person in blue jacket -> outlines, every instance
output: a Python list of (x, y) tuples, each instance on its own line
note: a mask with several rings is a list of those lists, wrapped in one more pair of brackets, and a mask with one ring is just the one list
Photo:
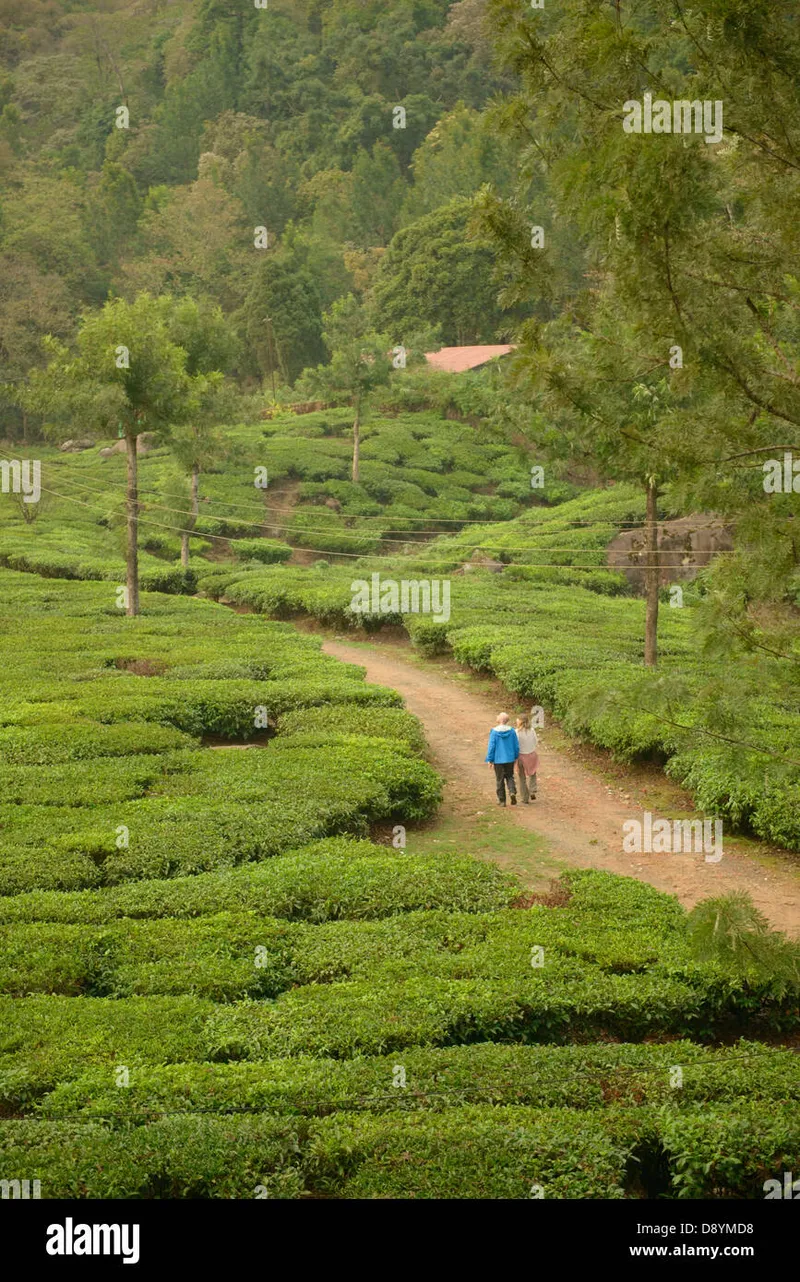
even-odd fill
[(520, 751), (517, 733), (509, 723), (508, 713), (501, 713), (498, 717), (496, 726), (490, 731), (486, 761), (495, 771), (498, 804), (506, 806), (506, 786), (507, 784), (512, 806), (517, 804), (515, 776), (515, 765)]

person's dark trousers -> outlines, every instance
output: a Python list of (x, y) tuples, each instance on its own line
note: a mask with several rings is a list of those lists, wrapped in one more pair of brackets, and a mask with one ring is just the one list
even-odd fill
[(506, 795), (505, 788), (507, 783), (510, 796), (516, 796), (516, 785), (514, 775), (514, 770), (515, 766), (513, 762), (506, 763), (494, 763), (494, 767), (496, 779), (496, 788), (498, 800), (501, 804), (506, 804)]

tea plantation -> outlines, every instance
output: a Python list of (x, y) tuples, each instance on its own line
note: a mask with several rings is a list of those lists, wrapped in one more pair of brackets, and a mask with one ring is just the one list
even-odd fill
[[(478, 426), (446, 420), (434, 412), (384, 411), (365, 424), (360, 484), (348, 481), (350, 411), (334, 409), (307, 414), (284, 413), (262, 423), (226, 429), (229, 455), (225, 464), (201, 478), (201, 505), (188, 568), (178, 564), (179, 531), (186, 521), (186, 500), (169, 496), (174, 463), (166, 447), (141, 457), (140, 472), (145, 505), (141, 525), (142, 587), (175, 594), (199, 592), (285, 620), (302, 613), (339, 628), (402, 626), (423, 654), (448, 653), (464, 665), (494, 674), (519, 700), (542, 705), (569, 731), (625, 759), (654, 759), (693, 796), (698, 809), (775, 846), (800, 852), (800, 710), (794, 649), (759, 664), (757, 651), (719, 663), (705, 651), (696, 590), (686, 584), (684, 609), (661, 609), (658, 671), (643, 669), (645, 607), (620, 572), (606, 566), (606, 550), (614, 535), (644, 520), (642, 492), (623, 484), (570, 497), (570, 486), (553, 481), (534, 504), (525, 458), (485, 421)], [(0, 564), (57, 578), (125, 581), (119, 527), (124, 475), (123, 455), (100, 457), (96, 449), (65, 455), (44, 449), (42, 511), (28, 525), (6, 498), (0, 511)], [(451, 617), (443, 622), (421, 614), (353, 616), (351, 582), (375, 573), (391, 579), (443, 577), (451, 581)], [(472, 562), (489, 556), (507, 563), (502, 573), (490, 573)], [(266, 469), (269, 484), (263, 492), (253, 485), (257, 467)], [(672, 513), (668, 494), (660, 506), (663, 517)]]
[[(682, 610), (662, 608), (659, 629), (660, 667), (647, 671), (643, 666), (645, 607), (642, 599), (613, 595), (586, 582), (593, 575), (617, 579), (609, 570), (543, 570), (531, 564), (511, 564), (504, 573), (471, 572), (437, 561), (438, 543), (425, 561), (415, 558), (380, 561), (367, 558), (347, 566), (214, 569), (199, 578), (199, 591), (285, 620), (303, 612), (330, 626), (378, 631), (387, 626), (402, 627), (420, 652), (431, 655), (448, 653), (467, 666), (494, 674), (520, 701), (540, 705), (559, 718), (565, 729), (627, 760), (648, 759), (664, 763), (667, 773), (690, 791), (701, 810), (777, 846), (800, 852), (800, 769), (796, 745), (800, 740), (800, 697), (793, 654), (761, 665), (755, 655), (718, 665), (705, 654), (691, 597)], [(393, 580), (434, 576), (451, 580), (451, 617), (445, 622), (423, 614), (353, 614), (351, 582), (377, 574)], [(572, 585), (553, 582), (552, 575), (575, 575)], [(552, 519), (537, 517), (529, 526), (549, 525)]]
[(762, 1197), (763, 1180), (800, 1164), (800, 1068), (795, 1054), (774, 1045), (800, 1026), (798, 1001), (773, 980), (735, 978), (715, 963), (696, 962), (678, 902), (638, 882), (598, 872), (569, 873), (556, 906), (527, 905), (513, 877), (465, 855), (423, 855), (368, 840), (372, 823), (412, 824), (433, 814), (440, 798), (439, 780), (424, 760), (420, 727), (392, 691), (365, 685), (362, 672), (321, 654), (318, 643), (286, 625), (184, 597), (146, 594), (137, 620), (122, 619), (111, 584), (50, 581), (4, 570), (0, 726), (0, 1165), (7, 1179), (41, 1179), (42, 1197), (199, 1198), (529, 1198)]
[[(331, 553), (364, 554), (428, 533), (457, 530), (465, 521), (507, 520), (533, 501), (524, 458), (496, 432), (446, 420), (434, 412), (377, 414), (362, 429), (360, 484), (350, 481), (352, 413), (346, 408), (300, 415), (287, 412), (263, 423), (225, 427), (226, 457), (200, 479), (200, 511), (191, 545), (195, 559), (232, 540), (232, 552), (242, 561), (267, 550), (252, 540), (267, 530), (284, 544)], [(34, 521), (26, 524), (9, 500), (0, 496), (0, 565), (68, 578), (118, 578), (123, 572), (123, 551), (119, 533), (125, 488), (125, 457), (121, 452), (100, 458), (97, 447), (66, 455), (51, 447), (37, 446), (36, 455), (42, 462), (43, 501)], [(143, 585), (160, 591), (190, 590), (194, 580), (173, 567), (179, 551), (179, 530), (186, 525), (188, 501), (170, 490), (176, 464), (168, 448), (155, 446), (139, 460), (143, 507), (141, 526)], [(266, 469), (266, 489), (255, 488), (256, 468)], [(75, 533), (65, 546), (64, 525)]]

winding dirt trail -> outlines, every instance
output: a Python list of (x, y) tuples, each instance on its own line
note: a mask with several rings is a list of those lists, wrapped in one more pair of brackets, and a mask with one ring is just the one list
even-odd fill
[[(445, 780), (445, 808), (468, 822), (494, 809), (500, 821), (532, 830), (546, 839), (551, 856), (567, 865), (601, 869), (638, 878), (676, 896), (689, 908), (699, 900), (737, 890), (746, 891), (775, 927), (793, 935), (800, 935), (800, 867), (795, 870), (788, 857), (762, 861), (731, 840), (719, 864), (706, 863), (703, 854), (627, 854), (622, 851), (623, 822), (643, 816), (631, 789), (630, 798), (566, 755), (548, 746), (546, 730), (540, 733), (539, 799), (534, 803), (501, 809), (496, 804), (493, 773), (484, 762), (488, 732), (499, 710), (489, 698), (465, 689), (433, 667), (426, 670), (404, 659), (401, 653), (376, 646), (355, 646), (330, 638), (323, 643), (324, 652), (366, 668), (368, 681), (396, 688), (425, 728), (432, 763)], [(543, 870), (530, 865), (531, 879), (541, 881)]]

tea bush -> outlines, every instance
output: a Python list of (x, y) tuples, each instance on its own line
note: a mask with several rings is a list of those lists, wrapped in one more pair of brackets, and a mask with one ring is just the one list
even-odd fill
[(734, 1107), (722, 1108), (716, 1106), (691, 1109), (676, 1115), (665, 1115), (660, 1127), (662, 1142), (673, 1170), (673, 1196), (684, 1198), (764, 1198), (766, 1180), (776, 1179), (783, 1193), (785, 1172), (792, 1172), (794, 1179), (800, 1166), (800, 1125), (797, 1108), (777, 1110), (762, 1100), (743, 1098)]
[(251, 560), (267, 564), (286, 562), (292, 554), (292, 547), (272, 540), (262, 539), (238, 539), (232, 544), (234, 553), (238, 560), (243, 561)]
[(124, 1092), (99, 1068), (60, 1085), (41, 1100), (36, 1113), (51, 1118), (72, 1117), (130, 1123), (179, 1112), (222, 1114), (273, 1112), (314, 1117), (343, 1111), (382, 1114), (386, 1112), (460, 1109), (465, 1103), (598, 1110), (611, 1103), (620, 1110), (669, 1105), (682, 1109), (747, 1099), (786, 1105), (800, 1097), (800, 1069), (792, 1052), (744, 1042), (714, 1051), (684, 1040), (667, 1044), (506, 1045), (489, 1042), (442, 1048), (405, 1048), (402, 1053), (403, 1077), (394, 1072), (396, 1056), (338, 1060), (303, 1057), (263, 1062), (192, 1063), (139, 1067)]
[[(363, 671), (321, 654), (318, 642), (256, 619), (241, 619), (214, 605), (144, 596), (144, 615), (132, 622), (121, 617), (99, 586), (54, 584), (50, 589), (3, 570), (1, 585), (16, 610), (0, 627), (0, 644), (12, 635), (25, 637), (24, 646), (4, 645), (6, 660), (0, 682), (5, 694), (0, 711), (0, 890), (7, 895), (39, 888), (74, 890), (140, 878), (181, 876), (258, 859), (334, 832), (364, 832), (368, 823), (400, 814), (407, 821), (431, 814), (441, 794), (436, 776), (418, 757), (422, 739), (407, 715), (382, 723), (380, 736), (341, 738), (329, 744), (324, 761), (305, 740), (287, 737), (280, 749), (212, 753), (199, 747), (204, 738), (265, 741), (265, 732), (285, 713), (304, 708), (398, 708), (396, 692), (364, 684)], [(189, 618), (198, 630), (185, 639)]]
[(121, 918), (194, 918), (228, 910), (248, 910), (268, 916), (317, 922), (342, 919), (368, 919), (439, 907), (465, 912), (485, 912), (506, 906), (520, 891), (515, 880), (494, 867), (459, 855), (415, 856), (364, 841), (341, 837), (325, 839), (264, 862), (168, 880), (153, 879), (86, 892), (40, 891), (0, 899), (0, 922), (45, 922), (101, 923)]
[(548, 1198), (623, 1199), (626, 1169), (648, 1123), (628, 1114), (582, 1112), (566, 1110), (540, 1111), (518, 1107), (484, 1107), (468, 1105), (433, 1118), (427, 1113), (388, 1114), (375, 1118), (341, 1113), (313, 1125), (308, 1160), (311, 1188), (323, 1195), (351, 1198), (531, 1198), (534, 1185)]

